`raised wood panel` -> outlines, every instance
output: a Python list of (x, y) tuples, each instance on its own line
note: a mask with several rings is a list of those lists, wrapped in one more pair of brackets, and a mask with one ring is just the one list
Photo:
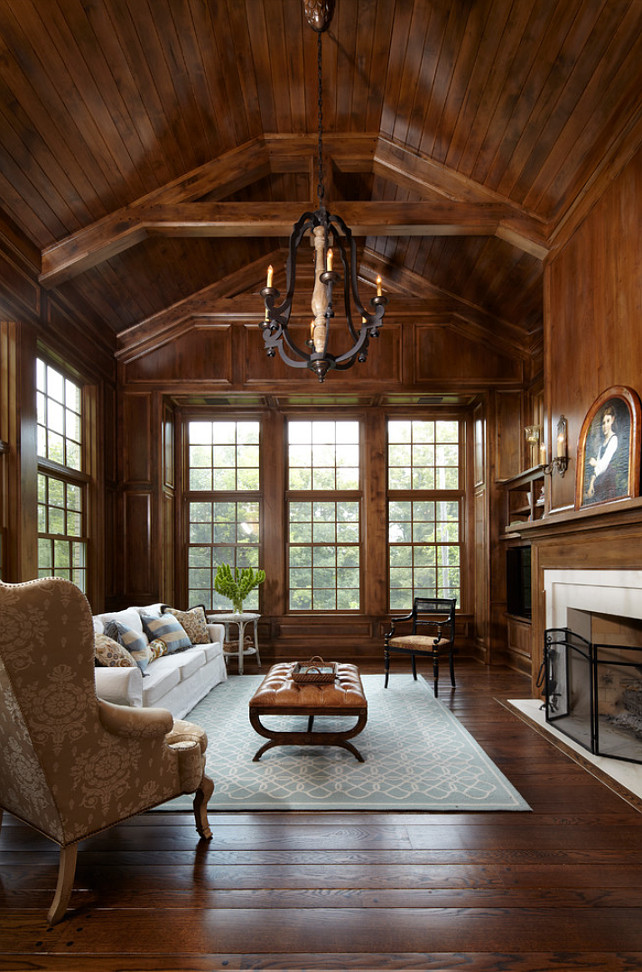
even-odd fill
[[(367, 360), (363, 363), (358, 362), (347, 372), (333, 371), (327, 377), (326, 384), (347, 385), (358, 379), (360, 384), (368, 382), (401, 384), (401, 350), (402, 328), (386, 321), (378, 337), (370, 340)], [(278, 353), (272, 358), (268, 358), (259, 328), (248, 324), (243, 328), (245, 348), (243, 359), (245, 363), (244, 379), (248, 384), (259, 383), (280, 384), (286, 382), (301, 381), (312, 387), (319, 385), (318, 378), (306, 368), (295, 370), (282, 361)], [(293, 340), (305, 349), (305, 342), (309, 337), (309, 323), (305, 325), (293, 325), (291, 329)], [(335, 355), (346, 352), (350, 346), (336, 324), (337, 344), (329, 344), (329, 349)]]
[(642, 303), (642, 276), (638, 270), (642, 248), (642, 221), (640, 217), (640, 200), (642, 196), (642, 151), (638, 153), (593, 210), (562, 252), (553, 259), (547, 270), (547, 304), (551, 307), (546, 322), (547, 344), (547, 383), (550, 417), (554, 424), (561, 413), (568, 418), (571, 465), (566, 477), (552, 476), (552, 508), (573, 506), (578, 441), (583, 421), (592, 404), (603, 391), (613, 385), (627, 385), (642, 393), (642, 330), (639, 325)]
[(494, 352), (484, 343), (471, 340), (463, 336), (455, 329), (445, 325), (417, 325), (415, 329), (414, 348), (414, 381), (465, 382), (479, 384), (519, 382), (522, 377), (520, 361)]
[(513, 618), (507, 618), (507, 639), (508, 643), (507, 660), (510, 667), (530, 675), (532, 665), (532, 640), (533, 634), (532, 625), (528, 622)]
[(159, 595), (164, 602), (170, 604), (176, 604), (176, 589), (175, 585), (176, 567), (175, 518), (176, 499), (173, 492), (164, 489), (161, 498), (161, 541), (160, 546), (162, 562), (161, 587)]
[(152, 539), (152, 497), (149, 491), (127, 490), (122, 494), (123, 510), (124, 544), (124, 553), (122, 566), (123, 590), (134, 603), (145, 603), (145, 599), (155, 600), (157, 593), (157, 576), (156, 557), (152, 555), (153, 548)]
[(162, 421), (162, 485), (172, 490), (175, 486), (175, 460), (176, 456), (175, 447), (175, 412), (167, 402), (163, 402), (162, 408), (163, 412)]
[(522, 397), (520, 392), (507, 392), (498, 391), (495, 397), (495, 455), (494, 459), (495, 471), (495, 479), (502, 481), (518, 474), (523, 471), (522, 447), (523, 429)]
[(476, 643), (486, 656), (488, 651), (489, 593), (488, 548), (487, 513), (488, 498), (485, 488), (476, 492), (474, 498), (474, 626)]
[(478, 404), (473, 410), (473, 434), (474, 438), (473, 455), (474, 459), (473, 478), (475, 487), (481, 486), (486, 480), (487, 476), (485, 464), (486, 460), (486, 445), (487, 433), (486, 410), (485, 404)]
[(140, 483), (151, 484), (152, 478), (152, 403), (150, 394), (142, 394), (124, 393), (122, 397), (122, 406), (121, 446), (123, 477), (125, 483), (130, 484)]
[(233, 380), (232, 327), (228, 325), (193, 323), (190, 327), (173, 340), (147, 352), (124, 365), (124, 375), (126, 383), (147, 382), (176, 382), (189, 383), (196, 382), (228, 386)]

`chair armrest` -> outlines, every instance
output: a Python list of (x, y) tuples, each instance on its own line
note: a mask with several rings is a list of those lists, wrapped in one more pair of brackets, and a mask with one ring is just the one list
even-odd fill
[(162, 708), (138, 708), (117, 705), (98, 698), (98, 705), (100, 721), (105, 729), (112, 734), (130, 738), (146, 738), (165, 737), (172, 729), (175, 722), (170, 711)]
[(408, 614), (403, 616), (395, 617), (391, 617), (390, 620), (391, 626), (385, 637), (391, 637), (394, 633), (395, 629), (395, 625), (400, 622), (411, 620), (413, 617), (413, 613), (412, 611)]

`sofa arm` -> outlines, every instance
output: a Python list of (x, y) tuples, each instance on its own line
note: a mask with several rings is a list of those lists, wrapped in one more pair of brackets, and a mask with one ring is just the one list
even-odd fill
[(135, 707), (142, 707), (143, 676), (140, 667), (131, 668), (117, 667), (95, 667), (96, 694), (98, 698), (119, 705), (127, 705)]
[(210, 637), (212, 643), (219, 643), (223, 646), (225, 634), (225, 628), (223, 624), (217, 623), (207, 623), (207, 627)]
[(98, 699), (100, 721), (105, 729), (111, 734), (131, 738), (145, 738), (164, 737), (173, 730), (174, 723), (173, 715), (165, 708), (134, 708), (130, 706), (117, 705)]

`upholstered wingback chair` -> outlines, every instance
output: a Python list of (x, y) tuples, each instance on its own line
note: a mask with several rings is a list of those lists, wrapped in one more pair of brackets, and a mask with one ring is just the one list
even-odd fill
[(207, 739), (204, 730), (190, 723), (173, 719), (169, 710), (133, 708), (111, 704), (96, 698), (94, 674), (94, 635), (90, 606), (81, 591), (67, 580), (49, 578), (16, 585), (0, 584), (0, 823), (5, 809), (61, 846), (57, 888), (47, 917), (51, 925), (63, 918), (72, 892), (78, 841), (183, 793), (195, 793), (194, 808), (197, 830), (202, 838), (211, 838), (206, 809), (214, 784), (204, 773)]

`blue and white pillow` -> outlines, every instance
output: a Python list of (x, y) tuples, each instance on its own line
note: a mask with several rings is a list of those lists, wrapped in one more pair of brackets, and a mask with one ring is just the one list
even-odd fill
[(167, 645), (168, 654), (191, 647), (192, 643), (187, 633), (178, 620), (172, 614), (165, 614), (160, 617), (154, 617), (142, 614), (141, 618), (144, 630), (149, 640), (160, 639)]
[(127, 649), (142, 672), (147, 668), (152, 657), (146, 636), (142, 633), (117, 620), (110, 620), (105, 622), (105, 634)]

